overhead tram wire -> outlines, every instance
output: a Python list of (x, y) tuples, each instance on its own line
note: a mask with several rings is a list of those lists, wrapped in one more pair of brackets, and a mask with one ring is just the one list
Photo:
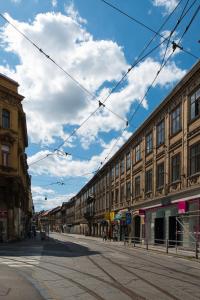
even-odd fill
[[(71, 137), (75, 135), (78, 130), (89, 120), (108, 99), (111, 95), (121, 83), (132, 69), (144, 59), (147, 57), (158, 48), (166, 41), (170, 38), (170, 34), (168, 37), (162, 37), (165, 38), (161, 42), (142, 57), (142, 56), (146, 50), (153, 41), (156, 36), (160, 34), (159, 33), (163, 28), (180, 4), (183, 0), (180, 0), (179, 2), (173, 10), (168, 16), (158, 30), (150, 40), (145, 46), (137, 58), (128, 70), (122, 77), (110, 92), (103, 102), (99, 102), (99, 107), (97, 108), (78, 126), (80, 127), (75, 128), (72, 132), (54, 151), (59, 150)], [(179, 25), (181, 21), (185, 16), (192, 7), (196, 1), (197, 0), (195, 0), (182, 17), (177, 22)], [(177, 44), (173, 40), (173, 46)], [(127, 121), (126, 123), (126, 127), (129, 125)], [(177, 45), (181, 50), (183, 48)], [(41, 158), (44, 159), (48, 156)], [(37, 160), (36, 162), (33, 163), (37, 163)]]
[[(154, 30), (155, 35), (152, 38), (146, 45), (141, 52), (138, 57), (131, 66), (128, 70), (111, 90), (109, 93), (101, 103), (103, 106), (108, 99), (111, 95), (124, 80), (133, 68), (137, 65), (144, 59), (148, 56), (154, 51), (162, 45), (170, 36), (168, 37), (161, 36), (164, 40), (155, 47), (148, 52), (147, 54), (142, 57), (142, 56), (149, 46), (153, 41), (156, 36), (157, 36), (169, 19), (173, 14), (183, 0), (180, 0), (179, 2), (160, 27), (157, 32), (155, 31)], [(98, 108), (93, 112), (95, 113), (90, 114), (87, 119), (84, 120), (79, 126), (79, 127), (74, 130), (73, 131), (58, 147), (57, 149), (58, 149), (64, 145), (86, 122), (94, 115), (99, 108)], [(179, 22), (180, 23), (181, 21), (185, 16), (191, 8), (193, 6), (190, 6), (190, 7), (184, 15)], [(173, 40), (173, 45), (176, 44)], [(195, 0), (193, 4), (197, 1), (198, 0)], [(126, 122), (126, 125), (128, 125), (128, 122)], [(182, 47), (179, 48), (182, 50)]]
[[(126, 12), (122, 10), (113, 4), (105, 0), (99, 0), (116, 11), (130, 19), (132, 21), (136, 23), (150, 31), (154, 33), (156, 33), (156, 30), (147, 25), (143, 22), (130, 15)], [(196, 59), (199, 59), (199, 57), (194, 54), (190, 51), (186, 50), (187, 49), (182, 48), (182, 51), (186, 53)], [(165, 38), (163, 34), (157, 33), (156, 35), (160, 36), (161, 38)], [(193, 2), (192, 7), (196, 2), (197, 0)], [(178, 3), (178, 5), (180, 4), (182, 0)], [(177, 8), (176, 6), (175, 10)], [(172, 42), (171, 43), (172, 45)]]
[(76, 175), (76, 178), (72, 177), (74, 178), (69, 178), (65, 180), (61, 181), (57, 181), (47, 184), (39, 185), (42, 186), (48, 186), (55, 185), (57, 184), (62, 186), (67, 184), (69, 181), (73, 180), (77, 180), (77, 177), (85, 177), (90, 175), (94, 175), (96, 173), (96, 169), (95, 171), (82, 174), (78, 175)]
[[(151, 39), (145, 46), (141, 52), (138, 57), (127, 71), (117, 83), (111, 90), (109, 93), (101, 103), (101, 105), (105, 105), (104, 104), (109, 98), (117, 88), (124, 80), (133, 68), (137, 66), (138, 64), (152, 53), (169, 39), (170, 39), (170, 35), (167, 37), (161, 36), (163, 37), (163, 41), (161, 41), (158, 45), (153, 48), (147, 53), (143, 56), (142, 56), (149, 46), (153, 41), (156, 36), (160, 34), (159, 33), (172, 15), (178, 7), (183, 0), (180, 0), (180, 1), (174, 9), (169, 15), (164, 22), (160, 27), (153, 37)], [(74, 130), (58, 147), (57, 149), (58, 149), (64, 145), (85, 123), (89, 120), (92, 115), (96, 113), (96, 111), (100, 108), (97, 108), (92, 114), (88, 116), (88, 118), (83, 121), (79, 126), (79, 127)], [(187, 13), (188, 13), (189, 9), (186, 12), (179, 22), (184, 18)], [(177, 45), (181, 50), (182, 50), (182, 46)], [(176, 44), (173, 40), (173, 45), (176, 45)], [(128, 122), (126, 122), (126, 125), (128, 125)], [(191, 8), (193, 6), (190, 6), (190, 10)], [(193, 1), (196, 2), (197, 0)]]
[(184, 13), (186, 9), (189, 2), (189, 0), (187, 0), (187, 1), (184, 7), (180, 17), (179, 18), (176, 24), (173, 29), (172, 29), (170, 33), (170, 37), (168, 41), (167, 42), (166, 48), (165, 50), (161, 64), (162, 66), (165, 60), (165, 58), (167, 54), (167, 50), (168, 50), (171, 38), (172, 37), (180, 22), (180, 21), (184, 15)]
[[(178, 3), (159, 28), (157, 32), (156, 31), (152, 31), (155, 33), (148, 43), (145, 46), (139, 55), (137, 59), (137, 60), (134, 61), (131, 66), (126, 73), (122, 77), (110, 92), (107, 97), (106, 97), (104, 101), (107, 101), (110, 96), (124, 80), (130, 72), (137, 64), (138, 60), (140, 60), (141, 56), (143, 55), (155, 38), (163, 28), (168, 21), (174, 13), (179, 6), (183, 0), (180, 0)], [(164, 38), (163, 43), (166, 39), (166, 37), (162, 36)], [(169, 37), (170, 39), (170, 36)]]
[(54, 152), (49, 153), (43, 156), (37, 160), (36, 160), (29, 164), (29, 166), (30, 166), (45, 159), (50, 156), (55, 155), (64, 157), (71, 156), (76, 158), (83, 159), (88, 161), (91, 159), (77, 155), (70, 153), (55, 149)]
[[(100, 105), (101, 102), (96, 95), (91, 92), (82, 84), (73, 76), (60, 65), (49, 55), (41, 48), (26, 35), (20, 30), (12, 23), (1, 13), (0, 12), (0, 17), (5, 21), (11, 26), (21, 35), (30, 43), (42, 54), (54, 64), (63, 72), (81, 89), (90, 96), (93, 98), (91, 99), (96, 99)], [(111, 109), (106, 107), (104, 104), (103, 107), (119, 118), (125, 122), (127, 122), (128, 121), (124, 119), (118, 114)]]
[[(146, 96), (152, 87), (160, 73), (172, 56), (176, 49), (176, 47), (174, 47), (172, 52), (161, 66), (160, 68), (157, 72), (155, 77), (142, 98), (138, 104), (138, 106), (137, 106), (129, 120), (129, 124), (130, 123), (140, 107)], [(105, 160), (101, 162), (99, 167), (97, 171), (97, 173), (106, 161), (116, 146), (119, 140), (123, 135), (123, 134), (128, 127), (128, 125), (121, 130), (121, 133), (116, 140), (116, 141), (111, 148), (111, 149), (108, 153), (104, 159)], [(189, 23), (186, 27), (183, 33), (180, 38), (178, 43), (180, 43), (184, 36), (187, 32), (189, 28), (192, 24), (195, 18), (200, 10), (200, 5), (199, 5), (192, 17)]]

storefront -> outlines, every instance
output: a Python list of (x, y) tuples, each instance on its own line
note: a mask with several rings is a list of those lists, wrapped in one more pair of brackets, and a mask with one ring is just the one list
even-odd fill
[(172, 201), (168, 201), (164, 202), (160, 205), (148, 208), (144, 208), (145, 214), (145, 225), (146, 237), (150, 243), (159, 244), (164, 244), (168, 240), (170, 245), (176, 245), (176, 244), (188, 247), (194, 246), (195, 241), (200, 239), (200, 198), (194, 198), (192, 199), (188, 198), (186, 199), (181, 199)]

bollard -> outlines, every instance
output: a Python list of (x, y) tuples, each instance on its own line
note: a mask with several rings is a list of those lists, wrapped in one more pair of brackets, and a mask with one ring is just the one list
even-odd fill
[(148, 250), (148, 240), (146, 240), (146, 250)]
[(135, 237), (134, 239), (134, 248), (135, 246)]
[(167, 238), (166, 243), (166, 252), (168, 255), (169, 242)]
[(195, 246), (195, 256), (197, 260), (198, 258), (198, 241), (196, 241)]

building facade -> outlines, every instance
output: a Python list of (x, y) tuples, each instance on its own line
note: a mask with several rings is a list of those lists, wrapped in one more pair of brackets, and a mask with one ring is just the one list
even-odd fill
[(184, 77), (164, 100), (140, 127), (106, 164), (102, 168), (81, 190), (76, 196), (75, 211), (74, 232), (84, 234), (101, 236), (103, 231), (107, 231), (107, 234), (117, 239), (123, 239), (126, 234), (140, 240), (146, 239), (153, 243), (163, 243), (167, 238), (171, 244), (178, 243), (190, 247), (195, 241), (200, 239), (200, 108), (200, 61)]
[(18, 93), (18, 84), (14, 81), (0, 74), (0, 154), (0, 233), (0, 241), (8, 241), (23, 238), (27, 233), (30, 228), (30, 223), (32, 214), (33, 206), (31, 192), (31, 180), (28, 172), (27, 157), (25, 153), (25, 149), (28, 145), (27, 131), (25, 114), (22, 107), (23, 96)]

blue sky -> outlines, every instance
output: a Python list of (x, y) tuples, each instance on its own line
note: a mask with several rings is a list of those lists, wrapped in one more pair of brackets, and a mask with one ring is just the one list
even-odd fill
[[(99, 0), (76, 0), (72, 1), (46, 0), (8, 0), (0, 2), (0, 12), (13, 24), (40, 47), (71, 75), (83, 85), (91, 94), (95, 94), (96, 98), (91, 97), (77, 86), (71, 79), (40, 53), (16, 31), (2, 19), (0, 19), (0, 51), (1, 57), (0, 72), (18, 81), (20, 85), (19, 92), (25, 96), (23, 103), (27, 118), (29, 141), (28, 153), (29, 172), (32, 176), (32, 191), (36, 210), (46, 209), (59, 205), (78, 192), (83, 185), (91, 178), (93, 172), (99, 168), (100, 164), (108, 154), (121, 130), (125, 125), (125, 120), (132, 114), (148, 88), (159, 69), (165, 49), (166, 43), (138, 64), (128, 75), (124, 81), (106, 101), (106, 107), (99, 110), (59, 149), (72, 155), (62, 156), (62, 152), (52, 155), (52, 151), (58, 147), (84, 120), (92, 112), (98, 107), (98, 99), (104, 100), (110, 91), (120, 79), (137, 57), (146, 44), (152, 38), (153, 33), (134, 22)], [(111, 154), (112, 156), (141, 123), (157, 106), (197, 60), (193, 57), (181, 51), (176, 51), (158, 77), (153, 87), (143, 101), (130, 126), (126, 130)], [(157, 30), (179, 2), (178, 0), (149, 0), (133, 1), (107, 0), (112, 4), (131, 15), (155, 30)], [(199, 20), (199, 14), (182, 41), (182, 46), (188, 51), (198, 56), (200, 47), (198, 30)], [(161, 31), (162, 35), (167, 36), (175, 25), (187, 2), (186, 12), (193, 1), (182, 0), (170, 19)], [(174, 33), (172, 39), (177, 42), (189, 22), (198, 4), (195, 3)], [(149, 50), (160, 42), (161, 38), (157, 37), (150, 46)], [(122, 119), (118, 118), (111, 112), (107, 108), (120, 115)], [(167, 58), (171, 51), (171, 45), (167, 52)], [(63, 181), (64, 185), (56, 184)], [(34, 163), (44, 157), (47, 158)]]

